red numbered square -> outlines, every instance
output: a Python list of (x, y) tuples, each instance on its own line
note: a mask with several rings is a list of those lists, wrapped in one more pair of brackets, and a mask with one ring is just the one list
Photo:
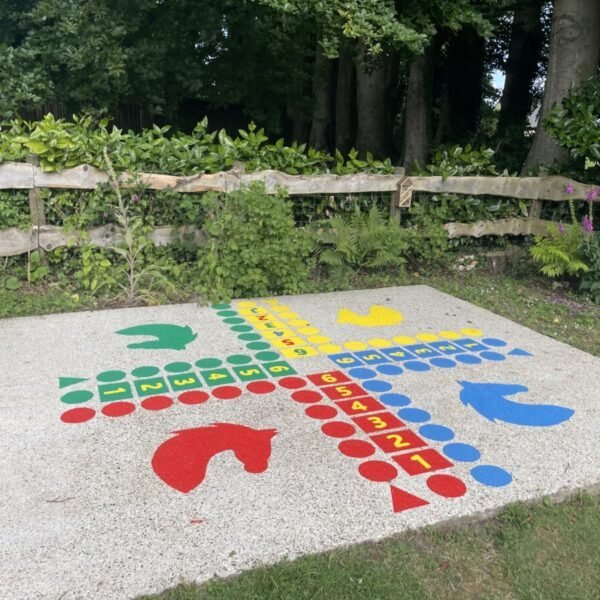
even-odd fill
[(427, 446), (427, 443), (410, 430), (407, 429), (392, 433), (388, 433), (372, 436), (372, 440), (384, 451), (388, 453), (410, 450)]
[(353, 420), (361, 429), (367, 433), (375, 433), (386, 430), (400, 428), (406, 425), (390, 412), (384, 411), (374, 415), (358, 417), (353, 418)]
[(363, 397), (361, 398), (356, 398), (337, 402), (337, 406), (341, 408), (346, 414), (355, 415), (385, 410), (385, 407), (374, 398), (370, 397)]
[(347, 376), (340, 371), (333, 371), (330, 372), (315, 374), (307, 376), (310, 381), (316, 385), (320, 387), (340, 383), (347, 382), (351, 381)]
[(453, 463), (449, 461), (435, 450), (431, 449), (427, 449), (419, 451), (392, 457), (394, 461), (398, 463), (409, 475), (417, 475), (451, 467)]
[(347, 384), (325, 387), (321, 389), (331, 400), (340, 400), (348, 398), (364, 396), (368, 394), (366, 391), (356, 384), (351, 383)]

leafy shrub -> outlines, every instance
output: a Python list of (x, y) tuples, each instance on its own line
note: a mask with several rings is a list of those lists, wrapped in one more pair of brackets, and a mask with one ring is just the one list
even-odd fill
[(224, 195), (209, 193), (202, 198), (202, 204), (207, 216), (204, 227), (208, 242), (198, 249), (198, 271), (197, 290), (212, 300), (221, 300), (239, 297), (302, 292), (309, 270), (307, 259), (310, 253), (310, 239), (304, 230), (295, 228), (291, 205), (283, 191), (274, 196), (268, 196), (263, 183), (256, 183)]
[(590, 269), (583, 275), (580, 290), (590, 293), (595, 302), (600, 304), (600, 233), (596, 233), (585, 237), (581, 249), (582, 256)]
[(530, 250), (533, 260), (542, 264), (540, 271), (545, 275), (553, 278), (565, 275), (577, 275), (583, 272), (587, 272), (589, 268), (585, 262), (581, 250), (583, 236), (581, 228), (576, 224), (564, 226), (557, 224), (550, 224), (548, 228), (548, 237), (535, 237), (535, 243)]
[(375, 206), (367, 213), (356, 210), (348, 216), (335, 216), (324, 222), (315, 235), (317, 257), (319, 263), (337, 270), (352, 269), (362, 271), (403, 266), (406, 261), (404, 254), (408, 246), (408, 233), (396, 224), (386, 219)]

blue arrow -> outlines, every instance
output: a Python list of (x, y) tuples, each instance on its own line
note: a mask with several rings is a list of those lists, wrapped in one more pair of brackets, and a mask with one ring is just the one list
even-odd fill
[(567, 420), (574, 414), (574, 410), (562, 406), (537, 404), (524, 404), (509, 400), (505, 397), (524, 392), (528, 392), (528, 388), (522, 385), (514, 384), (474, 383), (463, 381), (458, 381), (461, 386), (460, 399), (465, 406), (471, 405), (477, 412), (492, 422), (499, 421), (517, 425), (540, 427), (546, 427), (556, 425)]

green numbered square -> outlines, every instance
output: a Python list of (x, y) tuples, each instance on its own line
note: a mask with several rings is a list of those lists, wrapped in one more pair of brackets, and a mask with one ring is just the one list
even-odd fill
[(194, 389), (202, 387), (202, 384), (199, 379), (195, 374), (190, 372), (191, 373), (176, 374), (178, 375), (171, 375), (167, 377), (172, 390), (176, 391)]
[(160, 377), (156, 377), (154, 378), (143, 379), (134, 381), (134, 384), (138, 395), (142, 397), (163, 394), (168, 392), (167, 384), (164, 378)]
[(293, 375), (297, 373), (287, 362), (283, 361), (277, 361), (279, 362), (263, 363), (262, 367), (266, 369), (268, 373), (274, 377), (281, 377), (289, 375)]
[(250, 364), (248, 365), (233, 367), (233, 370), (237, 376), (241, 381), (249, 381), (268, 378), (267, 374), (257, 365)]
[(128, 382), (117, 382), (104, 384), (98, 386), (99, 397), (101, 402), (108, 402), (133, 398), (131, 386)]
[(213, 386), (227, 384), (232, 383), (235, 381), (232, 375), (227, 369), (221, 368), (222, 369), (217, 369), (205, 371), (201, 371), (200, 373), (202, 377), (209, 386)]

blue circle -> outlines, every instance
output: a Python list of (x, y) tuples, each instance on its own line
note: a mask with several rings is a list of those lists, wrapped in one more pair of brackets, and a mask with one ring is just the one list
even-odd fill
[(479, 465), (470, 470), (471, 474), (476, 481), (484, 485), (492, 487), (502, 487), (507, 485), (512, 482), (512, 475), (507, 471), (499, 467), (491, 465)]
[(508, 343), (503, 340), (495, 338), (486, 338), (482, 340), (483, 345), (484, 344), (493, 347), (503, 347), (507, 345), (507, 344)]
[(429, 425), (424, 425), (419, 428), (419, 433), (424, 437), (436, 441), (448, 441), (454, 438), (454, 432), (449, 428), (444, 426), (433, 424), (427, 424)]
[(504, 361), (506, 357), (502, 354), (496, 352), (488, 351), (484, 351), (480, 353), (481, 357), (487, 360), (494, 361)]
[(422, 372), (429, 371), (431, 368), (427, 363), (419, 361), (408, 361), (404, 363), (404, 367), (409, 370), (417, 372)]
[(444, 454), (453, 460), (467, 462), (473, 462), (479, 460), (481, 456), (480, 450), (468, 444), (460, 443), (451, 443), (444, 446), (443, 450)]
[(395, 393), (385, 393), (380, 396), (379, 399), (383, 404), (390, 406), (397, 406), (399, 407), (404, 406), (408, 406), (411, 402), (409, 397), (401, 394)]
[(379, 373), (386, 375), (398, 375), (403, 373), (403, 369), (397, 365), (391, 364), (385, 364), (375, 367)]
[(407, 421), (412, 422), (420, 423), (425, 422), (431, 419), (431, 415), (426, 411), (421, 409), (411, 408), (404, 408), (397, 411), (398, 416), (402, 418)]
[(447, 358), (437, 357), (439, 358), (431, 358), (430, 363), (434, 366), (441, 368), (452, 368), (456, 366), (456, 364), (454, 361)]
[(470, 354), (459, 354), (461, 355), (456, 355), (454, 358), (458, 361), (464, 364), (479, 364), (482, 362), (480, 358), (478, 356)]
[(349, 370), (349, 375), (355, 378), (360, 379), (371, 379), (377, 376), (376, 372), (370, 369), (358, 367), (359, 368), (354, 368)]
[(392, 385), (387, 382), (379, 380), (369, 380), (362, 384), (365, 389), (370, 391), (377, 392), (387, 392), (392, 389)]

